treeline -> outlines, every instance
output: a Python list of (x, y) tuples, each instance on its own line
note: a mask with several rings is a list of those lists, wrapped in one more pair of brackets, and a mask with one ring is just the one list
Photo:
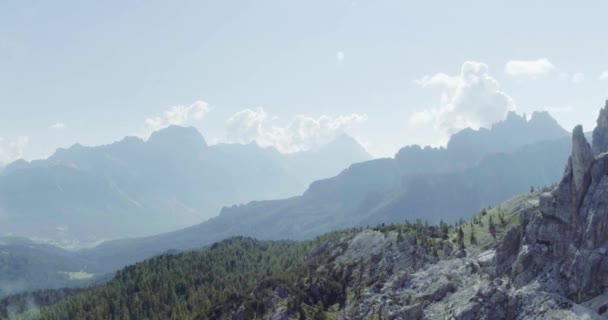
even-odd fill
[[(360, 268), (366, 268), (362, 261), (344, 265), (332, 262), (348, 247), (349, 240), (364, 229), (359, 228), (329, 233), (310, 241), (260, 241), (242, 236), (222, 241), (202, 250), (162, 255), (122, 269), (111, 281), (99, 286), (79, 291), (59, 290), (47, 290), (30, 295), (14, 296), (0, 301), (0, 316), (4, 318), (14, 313), (27, 316), (16, 319), (72, 319), (222, 319), (238, 312), (243, 319), (258, 318), (267, 312), (265, 299), (279, 288), (287, 291), (280, 293), (290, 297), (285, 311), (299, 319), (322, 319), (330, 306), (337, 306), (340, 311), (346, 301), (359, 297), (367, 282), (362, 280)], [(501, 233), (516, 221), (497, 208), (476, 214), (468, 223), (430, 225), (420, 220), (398, 224), (383, 224), (371, 229), (384, 234), (400, 251), (414, 249), (421, 263), (436, 261), (467, 245), (490, 245), (496, 242), (496, 229)], [(27, 312), (33, 305), (36, 313)], [(325, 249), (337, 246), (340, 250)]]
[(0, 302), (0, 319), (36, 318), (39, 313), (39, 308), (42, 307), (52, 305), (71, 296), (85, 291), (87, 289), (79, 288), (65, 288), (63, 289), (49, 289), (12, 295), (4, 298)]
[(241, 237), (229, 239), (215, 244), (204, 250), (162, 255), (125, 268), (117, 273), (114, 279), (105, 284), (85, 291), (50, 306), (40, 308), (38, 319), (193, 319), (204, 319), (214, 306), (221, 302), (229, 301), (231, 297), (248, 290), (265, 278), (284, 272), (302, 264), (308, 252), (323, 242), (352, 231), (330, 233), (311, 241), (300, 242), (288, 241), (259, 241), (249, 238)]

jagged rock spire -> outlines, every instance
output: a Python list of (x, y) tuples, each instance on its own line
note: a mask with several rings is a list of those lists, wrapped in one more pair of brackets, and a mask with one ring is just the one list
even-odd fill
[(600, 110), (598, 118), (596, 127), (593, 132), (592, 148), (595, 155), (608, 151), (608, 101), (607, 99), (605, 107)]
[[(608, 213), (608, 101), (606, 106), (600, 111), (593, 137), (592, 147), (588, 144), (581, 125), (574, 128), (572, 138), (572, 152), (563, 178), (558, 187), (551, 192), (543, 194), (540, 198), (540, 214), (524, 213), (520, 231), (512, 232), (504, 244), (499, 247), (496, 254), (500, 259), (496, 270), (500, 272), (511, 271), (514, 282), (518, 285), (524, 285), (546, 271), (559, 270), (551, 276), (557, 279), (566, 279), (567, 286), (560, 287), (568, 297), (580, 302), (600, 295), (608, 290)], [(512, 254), (514, 245), (519, 245), (519, 251), (516, 257)], [(514, 236), (521, 232), (520, 238)]]
[(585, 177), (594, 159), (594, 155), (591, 147), (586, 139), (581, 125), (579, 125), (574, 128), (572, 138), (573, 139), (571, 160), (572, 162), (572, 167), (573, 181), (576, 192), (580, 191), (583, 185)]

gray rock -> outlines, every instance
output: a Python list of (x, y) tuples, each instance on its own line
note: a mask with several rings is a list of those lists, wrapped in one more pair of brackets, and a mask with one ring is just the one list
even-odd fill
[(581, 125), (579, 125), (574, 128), (573, 133), (572, 156), (571, 154), (573, 181), (575, 192), (580, 192), (588, 182), (589, 169), (594, 159), (594, 156), (590, 146), (586, 139)]
[(446, 280), (446, 282), (439, 282), (430, 286), (421, 297), (422, 299), (427, 301), (432, 302), (438, 301), (442, 299), (449, 293), (456, 291), (456, 287), (454, 283)]
[(608, 151), (608, 101), (607, 106), (601, 110), (593, 136), (593, 147), (586, 141), (581, 125), (574, 129), (572, 139), (573, 143), (572, 152), (561, 182), (552, 192), (541, 194), (539, 204), (539, 212), (527, 217), (522, 236), (518, 238), (515, 231), (509, 231), (497, 248), (496, 258), (497, 262), (496, 269), (498, 275), (510, 272), (515, 284), (521, 287), (537, 278), (539, 285), (556, 292), (562, 292), (575, 301), (583, 301), (603, 293), (608, 287), (608, 246), (604, 245), (608, 243), (608, 153), (603, 153)]
[(508, 230), (501, 241), (499, 243), (497, 247), (496, 254), (496, 272), (498, 275), (502, 275), (511, 273), (512, 265), (516, 258), (520, 247), (521, 237), (521, 229), (518, 225), (518, 227), (514, 227)]
[(599, 116), (597, 120), (597, 124), (596, 128), (593, 132), (593, 142), (592, 140), (593, 147), (593, 151), (596, 155), (604, 152), (608, 151), (608, 101), (607, 99), (605, 107), (600, 110)]
[(418, 304), (404, 307), (400, 310), (399, 310), (398, 314), (400, 318), (405, 319), (418, 320), (423, 319), (424, 314), (423, 311), (423, 305), (424, 304), (420, 303)]

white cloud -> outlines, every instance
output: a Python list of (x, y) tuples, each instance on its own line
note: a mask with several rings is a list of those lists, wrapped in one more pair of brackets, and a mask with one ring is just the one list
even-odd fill
[(534, 60), (512, 60), (507, 62), (504, 69), (507, 74), (514, 76), (524, 76), (528, 77), (532, 79), (536, 79), (546, 75), (555, 69), (555, 66), (546, 58), (542, 58)]
[(227, 120), (226, 141), (232, 143), (247, 143), (254, 142), (263, 147), (274, 147), (282, 153), (290, 153), (316, 149), (332, 140), (338, 135), (353, 125), (367, 120), (367, 115), (355, 114), (332, 117), (323, 115), (317, 118), (302, 115), (298, 115), (285, 126), (273, 125), (269, 122), (275, 121), (261, 106), (254, 109), (245, 109), (234, 114)]
[(444, 73), (440, 72), (433, 75), (426, 75), (421, 78), (413, 81), (415, 83), (423, 87), (432, 86), (444, 86), (450, 88), (454, 88), (458, 86), (459, 80), (459, 76), (450, 76)]
[(167, 127), (173, 125), (185, 125), (194, 120), (198, 120), (205, 116), (210, 110), (208, 103), (199, 100), (188, 106), (179, 105), (171, 107), (160, 116), (151, 117), (144, 120), (144, 131), (143, 136), (147, 136), (153, 132)]
[(571, 81), (576, 84), (583, 82), (585, 78), (584, 74), (580, 72), (575, 72), (577, 73), (573, 74)]
[(482, 62), (467, 61), (462, 66), (460, 75), (452, 77), (446, 76), (454, 81), (440, 81), (436, 83), (444, 88), (439, 106), (422, 111), (412, 113), (407, 121), (411, 125), (424, 125), (433, 124), (444, 140), (452, 134), (464, 128), (469, 127), (476, 129), (480, 127), (486, 127), (505, 118), (508, 111), (515, 109), (515, 105), (511, 97), (501, 90), (499, 82), (489, 74), (488, 66)]
[(413, 112), (411, 115), (408, 120), (408, 123), (413, 126), (426, 125), (432, 123), (434, 119), (434, 115), (432, 111), (426, 110), (422, 111)]
[(61, 129), (65, 128), (65, 124), (63, 123), (57, 123), (53, 124), (48, 128), (53, 129)]
[(560, 72), (558, 79), (562, 81), (568, 81), (573, 83), (576, 84), (583, 82), (585, 80), (585, 76), (584, 73), (580, 72), (575, 72), (574, 74), (570, 74), (566, 72)]
[(0, 138), (0, 165), (5, 165), (13, 161), (23, 158), (23, 154), (26, 147), (30, 139), (26, 136), (19, 136), (14, 140), (7, 142), (4, 139)]
[(336, 54), (336, 61), (338, 65), (341, 65), (343, 62), (345, 58), (345, 55), (343, 51), (338, 51)]
[(608, 80), (608, 70), (605, 70), (607, 71), (603, 71), (599, 76), (598, 79), (602, 81)]

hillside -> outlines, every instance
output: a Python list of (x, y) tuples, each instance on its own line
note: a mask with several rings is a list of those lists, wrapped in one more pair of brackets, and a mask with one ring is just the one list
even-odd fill
[[(394, 315), (410, 316), (421, 315), (423, 306), (430, 304), (435, 309), (448, 312), (436, 305), (449, 292), (454, 292), (458, 286), (488, 283), (482, 276), (493, 262), (487, 250), (495, 248), (510, 228), (519, 224), (519, 215), (538, 206), (537, 193), (515, 198), (496, 208), (485, 210), (477, 215), (469, 222), (451, 226), (444, 224), (434, 226), (418, 221), (414, 223), (383, 225), (375, 228), (355, 229), (325, 235), (312, 241), (298, 242), (272, 242), (241, 238), (230, 239), (217, 243), (205, 250), (163, 255), (123, 269), (108, 283), (80, 292), (45, 291), (6, 298), (0, 304), (40, 319), (88, 318), (95, 319), (234, 319), (273, 318), (298, 319), (369, 318)], [(40, 303), (34, 309), (32, 301), (43, 301), (46, 295), (52, 303)], [(9, 308), (5, 307), (0, 314), (6, 316)]]
[(35, 243), (27, 239), (12, 237), (2, 237), (0, 241), (0, 297), (10, 294), (32, 290), (50, 288), (60, 288), (65, 286), (74, 287), (87, 285), (95, 281), (87, 268), (88, 263), (73, 252), (68, 251), (49, 245)]
[[(244, 205), (225, 207), (219, 216), (197, 225), (171, 233), (146, 238), (111, 241), (81, 253), (106, 272), (171, 249), (179, 250), (197, 248), (229, 237), (243, 235), (269, 240), (286, 239), (309, 239), (326, 232), (347, 227), (361, 227), (383, 223), (396, 223), (423, 218), (435, 224), (441, 220), (454, 222), (488, 206), (498, 204), (505, 199), (521, 193), (529, 192), (530, 187), (549, 185), (558, 182), (571, 147), (571, 142), (564, 131), (554, 121), (547, 121), (548, 113), (537, 113), (529, 121), (513, 114), (490, 130), (468, 131), (467, 136), (473, 136), (469, 148), (475, 148), (475, 141), (486, 136), (493, 137), (495, 143), (487, 143), (492, 152), (479, 159), (462, 158), (466, 139), (457, 134), (458, 148), (422, 148), (415, 146), (403, 148), (394, 158), (377, 159), (352, 165), (335, 177), (313, 182), (302, 196), (270, 201), (255, 201)], [(515, 128), (525, 132), (536, 132), (538, 123), (554, 124), (542, 135), (509, 135), (505, 128)], [(551, 137), (555, 139), (537, 141)]]
[(44, 318), (57, 319), (93, 317), (99, 319), (122, 318), (126, 317), (156, 319), (184, 319), (203, 314), (213, 306), (227, 299), (232, 295), (250, 287), (266, 277), (285, 272), (303, 263), (307, 253), (324, 242), (339, 238), (354, 231), (330, 233), (313, 241), (301, 242), (275, 242), (261, 241), (240, 237), (221, 241), (205, 249), (177, 254), (166, 254), (128, 267), (118, 272), (114, 279), (107, 283), (85, 291), (39, 291), (31, 294), (13, 296), (2, 300), (0, 304), (4, 309), (0, 310), (0, 316), (7, 317), (10, 311), (31, 309), (29, 313), (38, 313), (38, 308), (32, 309), (32, 305), (40, 306), (45, 305), (44, 301), (51, 300), (58, 296), (73, 296), (42, 312)]
[(45, 240), (64, 246), (82, 246), (113, 238), (143, 236), (171, 231), (199, 223), (217, 214), (222, 206), (248, 202), (253, 200), (281, 198), (301, 193), (312, 181), (335, 175), (352, 163), (367, 160), (371, 158), (355, 140), (347, 136), (341, 136), (317, 150), (284, 155), (271, 148), (261, 148), (256, 145), (222, 144), (209, 146), (195, 128), (173, 126), (152, 134), (147, 142), (131, 136), (110, 145), (91, 147), (76, 145), (68, 149), (59, 149), (48, 159), (29, 162), (17, 161), (7, 166), (0, 175), (0, 234), (10, 234)]

